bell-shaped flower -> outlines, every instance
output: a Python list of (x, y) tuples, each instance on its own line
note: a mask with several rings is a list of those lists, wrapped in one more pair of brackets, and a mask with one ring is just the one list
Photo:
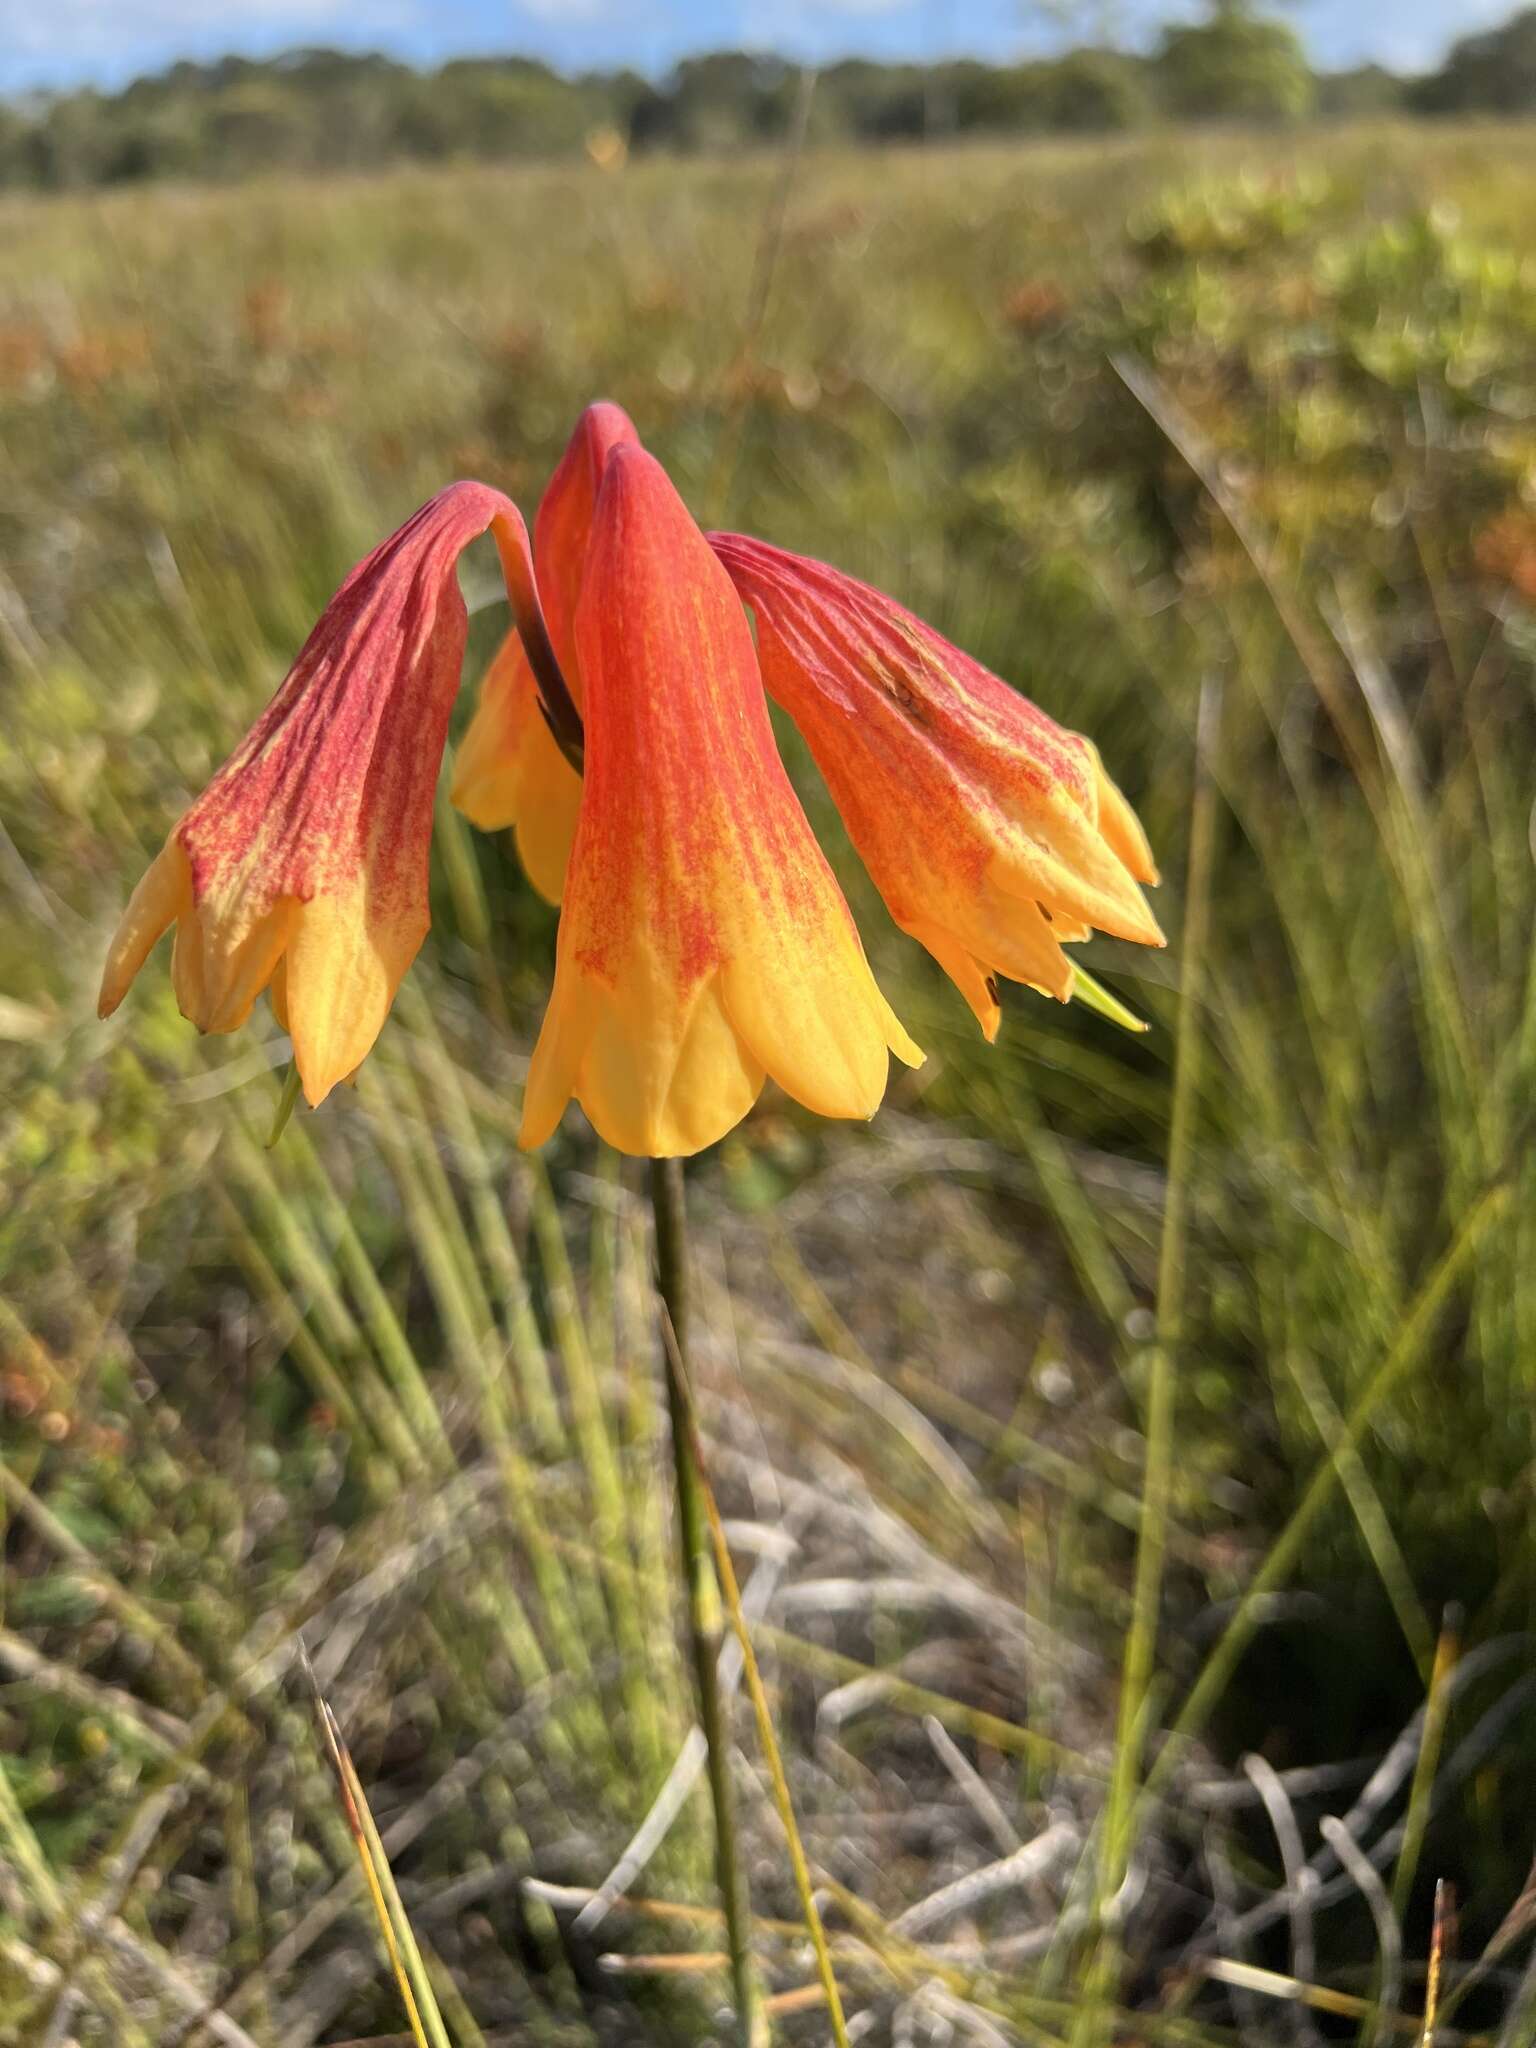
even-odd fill
[(876, 986), (847, 907), (778, 759), (748, 624), (729, 580), (658, 464), (638, 447), (618, 444), (607, 452), (574, 617), (574, 643), (584, 696), (586, 743), (581, 801), (561, 915), (554, 989), (527, 1080), (520, 1142), (534, 1147), (549, 1137), (573, 1096), (605, 1139), (624, 1151), (661, 1157), (695, 1152), (723, 1135), (748, 1111), (769, 1076), (805, 1105), (827, 1116), (870, 1117), (885, 1091), (889, 1049), (912, 1065), (922, 1059)]
[[(455, 756), (451, 801), (478, 829), (513, 828), (520, 860), (534, 887), (552, 903), (560, 900), (581, 794), (580, 778), (560, 750), (539, 707), (538, 685), (514, 626), (486, 672), (476, 710)], [(632, 423), (619, 406), (600, 401), (584, 411), (541, 500), (534, 524), (534, 554), (548, 635), (576, 706), (582, 706), (582, 683), (573, 622), (598, 488), (609, 450), (618, 445), (640, 443)]]
[(526, 529), (511, 502), (482, 484), (458, 483), (441, 492), (350, 573), (312, 632), (290, 673), (243, 743), (180, 820), (132, 896), (110, 949), (100, 993), (100, 1014), (114, 1011), (160, 935), (174, 922), (173, 984), (181, 1011), (203, 1031), (228, 1033), (243, 1024), (264, 987), (289, 1032), (305, 1096), (315, 1105), (366, 1057), (428, 928), (428, 867), (435, 789), (465, 645), (467, 617), (454, 572), (458, 555), (471, 539), (492, 528), (525, 642), (537, 656), (545, 697), (571, 751), (579, 749), (579, 729), (549, 652), (539, 612)]
[(854, 844), (898, 925), (924, 945), (964, 993), (988, 1038), (996, 1037), (1000, 1015), (995, 976), (1003, 975), (1066, 1001), (1075, 973), (1061, 946), (1100, 931), (1156, 946), (1164, 940), (1137, 884), (1158, 879), (1147, 843), (1129, 804), (1109, 780), (1090, 741), (1072, 734), (893, 600), (829, 566), (742, 536), (717, 533), (710, 538), (740, 597), (753, 610), (763, 682), (805, 737)]

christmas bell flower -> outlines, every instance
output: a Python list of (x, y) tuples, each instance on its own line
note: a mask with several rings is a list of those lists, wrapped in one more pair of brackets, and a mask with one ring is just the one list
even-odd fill
[(602, 1137), (621, 1150), (655, 1157), (694, 1153), (728, 1132), (752, 1106), (768, 1077), (817, 1113), (867, 1119), (880, 1104), (891, 1050), (911, 1065), (922, 1058), (881, 995), (838, 887), (816, 843), (777, 753), (747, 620), (724, 572), (658, 464), (636, 445), (619, 444), (607, 451), (573, 624), (586, 727), (583, 790), (562, 909), (553, 992), (527, 1078), (520, 1143), (533, 1148), (548, 1139), (574, 1096)]
[(924, 945), (964, 994), (989, 1040), (1001, 1021), (996, 978), (999, 974), (1066, 1001), (1073, 993), (1076, 974), (1062, 947), (1100, 931), (1153, 946), (1165, 943), (1138, 885), (1158, 880), (1149, 847), (1129, 804), (1107, 777), (1096, 751), (893, 600), (827, 565), (739, 535), (715, 534), (710, 540), (741, 598), (754, 615), (764, 685), (803, 734), (869, 873), (899, 926)]
[(314, 629), (285, 681), (243, 743), (182, 817), (134, 892), (110, 948), (98, 1002), (102, 1017), (115, 1010), (159, 937), (174, 923), (173, 985), (181, 1011), (204, 1032), (230, 1032), (244, 1023), (264, 987), (289, 1033), (304, 1095), (316, 1105), (367, 1056), (428, 927), (428, 864), (435, 790), (466, 640), (466, 614), (454, 571), (460, 550), (489, 527), (549, 712), (570, 751), (579, 755), (579, 726), (549, 649), (539, 609), (526, 528), (512, 503), (483, 484), (458, 483), (443, 490), (349, 574)]
[[(534, 887), (553, 904), (560, 901), (580, 800), (580, 778), (560, 750), (539, 707), (538, 685), (514, 626), (486, 671), (477, 708), (456, 754), (450, 798), (456, 808), (481, 830), (513, 829), (521, 863)], [(600, 401), (584, 411), (543, 496), (534, 523), (534, 554), (545, 621), (554, 652), (578, 710), (583, 700), (574, 629), (574, 617), (597, 494), (608, 452), (619, 444), (640, 444), (633, 424), (619, 406)]]

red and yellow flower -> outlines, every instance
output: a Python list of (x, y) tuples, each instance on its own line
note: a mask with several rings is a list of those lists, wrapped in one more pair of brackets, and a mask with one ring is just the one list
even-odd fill
[(351, 572), (332, 600), (275, 697), (235, 753), (181, 818), (131, 898), (108, 954), (98, 1001), (102, 1017), (115, 1010), (162, 932), (176, 925), (172, 980), (181, 1012), (205, 1032), (230, 1032), (242, 1026), (264, 987), (290, 1036), (304, 1094), (315, 1105), (359, 1066), (378, 1036), (397, 989), (428, 929), (428, 867), (435, 789), (465, 645), (467, 614), (455, 580), (456, 557), (470, 540), (491, 528), (525, 637), (545, 653), (526, 530), (512, 503), (483, 485), (460, 482), (444, 490)]
[(1145, 836), (1087, 740), (1067, 731), (892, 600), (830, 568), (737, 535), (703, 536), (625, 415), (605, 404), (585, 413), (539, 507), (532, 553), (518, 513), (485, 485), (454, 484), (351, 573), (256, 728), (179, 822), (130, 902), (107, 962), (100, 1007), (110, 1013), (167, 925), (177, 924), (172, 977), (182, 1010), (205, 1031), (235, 1030), (264, 986), (289, 1031), (306, 1097), (318, 1103), (369, 1051), (426, 929), (432, 803), (466, 636), (453, 565), (467, 542), (490, 527), (500, 551), (516, 624), (491, 667), (456, 765), (452, 799), (480, 827), (513, 827), (529, 877), (561, 910), (553, 993), (528, 1073), (521, 1142), (544, 1143), (572, 1098), (619, 1149), (661, 1157), (701, 1150), (745, 1116), (768, 1078), (823, 1115), (867, 1118), (882, 1099), (891, 1051), (911, 1065), (923, 1058), (876, 987), (850, 914), (777, 756), (763, 686), (798, 723), (894, 920), (933, 953), (995, 1036), (1000, 974), (1066, 1000), (1076, 979), (1062, 948), (1097, 929), (1152, 945), (1162, 940), (1139, 886), (1156, 878)]
[(528, 1075), (521, 1142), (544, 1143), (575, 1096), (601, 1135), (622, 1150), (656, 1157), (693, 1153), (722, 1136), (751, 1108), (769, 1075), (799, 1101), (827, 1116), (871, 1117), (885, 1090), (889, 1049), (912, 1065), (922, 1058), (878, 991), (849, 912), (778, 758), (746, 618), (722, 569), (657, 462), (635, 446), (615, 446), (606, 460), (575, 617), (575, 645), (587, 714), (582, 799), (562, 909), (553, 994)]

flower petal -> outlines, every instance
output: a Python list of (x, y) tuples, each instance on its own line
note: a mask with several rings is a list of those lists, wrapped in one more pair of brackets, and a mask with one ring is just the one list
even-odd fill
[(104, 1019), (116, 1010), (158, 940), (166, 930), (190, 909), (192, 900), (191, 870), (186, 854), (173, 833), (134, 889), (109, 947), (98, 998), (98, 1015)]
[(558, 748), (540, 708), (536, 681), (516, 631), (508, 636), (485, 675), (477, 708), (455, 757), (451, 801), (479, 830), (514, 829), (520, 860), (534, 887), (552, 904), (560, 901), (580, 801), (581, 779)]
[(591, 528), (606, 461), (614, 447), (642, 445), (629, 416), (617, 405), (601, 400), (584, 409), (541, 499), (534, 523), (534, 558), (551, 644), (579, 705), (582, 701), (580, 664), (575, 632), (575, 616), (582, 583)]
[(221, 919), (212, 905), (189, 908), (178, 923), (172, 962), (173, 984), (182, 1013), (202, 1032), (220, 1034), (234, 1031), (246, 1022), (257, 996), (268, 983), (297, 922), (299, 906), (292, 897), (280, 897), (252, 920), (238, 912)]
[(1105, 777), (1096, 752), (891, 599), (827, 566), (737, 535), (716, 534), (711, 542), (756, 621), (764, 682), (805, 736), (858, 850), (899, 926), (920, 939), (958, 983), (989, 1036), (998, 1012), (986, 978), (999, 973), (1065, 998), (1073, 976), (1059, 945), (1094, 928), (1152, 945), (1164, 940), (1136, 882), (1155, 875), (1145, 843), (1124, 800)]
[(1160, 877), (1150, 846), (1140, 822), (1130, 804), (1105, 771), (1097, 749), (1085, 739), (1092, 759), (1098, 800), (1098, 827), (1101, 834), (1128, 870), (1139, 882), (1156, 886)]
[(766, 1074), (747, 1052), (724, 1010), (719, 976), (710, 976), (677, 1001), (666, 964), (642, 944), (630, 952), (620, 979), (611, 989), (569, 977), (558, 1018), (553, 1003), (530, 1065), (520, 1143), (529, 1149), (543, 1143), (558, 1124), (567, 1101), (576, 1098), (606, 1142), (631, 1155), (651, 1157), (687, 1156), (704, 1148), (747, 1113), (761, 1090)]
[(462, 482), (443, 491), (352, 571), (335, 595), (264, 714), (178, 825), (135, 893), (109, 954), (100, 997), (103, 1015), (115, 1007), (167, 923), (178, 923), (171, 977), (183, 1012), (204, 1031), (229, 1032), (244, 1022), (260, 989), (278, 976), (273, 1005), (291, 1026), (306, 1094), (315, 1103), (366, 1054), (428, 926), (428, 864), (437, 778), (465, 642), (466, 616), (454, 569), (461, 549), (489, 527), (494, 533), (522, 631), (544, 644), (526, 529), (511, 502), (483, 485)]
[(822, 1114), (868, 1117), (885, 1089), (889, 1047), (914, 1062), (921, 1058), (875, 986), (850, 916), (778, 759), (747, 623), (725, 577), (658, 464), (641, 450), (622, 444), (609, 451), (594, 520), (575, 634), (587, 710), (586, 770), (559, 934), (555, 989), (530, 1070), (521, 1143), (542, 1143), (574, 1094), (602, 1136), (626, 1151), (692, 1153), (726, 1133), (750, 1107), (768, 1073)]
[(428, 920), (407, 907), (391, 916), (372, 900), (366, 879), (345, 893), (328, 893), (301, 906), (296, 931), (284, 957), (283, 1006), (305, 1097), (311, 1106), (319, 1106), (334, 1086), (357, 1070), (374, 1045), (401, 983), (425, 936)]

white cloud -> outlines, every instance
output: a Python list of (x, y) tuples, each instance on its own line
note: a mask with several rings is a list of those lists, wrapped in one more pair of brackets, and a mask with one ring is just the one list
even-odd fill
[[(355, 31), (358, 21), (357, 0), (241, 0), (238, 7), (223, 7), (215, 0), (78, 0), (0, 0), (0, 45), (5, 51), (4, 70), (14, 72), (20, 63), (41, 60), (55, 64), (67, 53), (69, 68), (85, 75), (97, 64), (182, 45), (204, 50), (279, 43), (285, 37), (310, 37), (330, 31)], [(384, 34), (421, 21), (431, 0), (370, 0), (368, 25)]]
[(518, 0), (518, 12), (534, 20), (559, 26), (600, 26), (617, 24), (636, 18), (635, 8), (622, 4), (622, 0)]

